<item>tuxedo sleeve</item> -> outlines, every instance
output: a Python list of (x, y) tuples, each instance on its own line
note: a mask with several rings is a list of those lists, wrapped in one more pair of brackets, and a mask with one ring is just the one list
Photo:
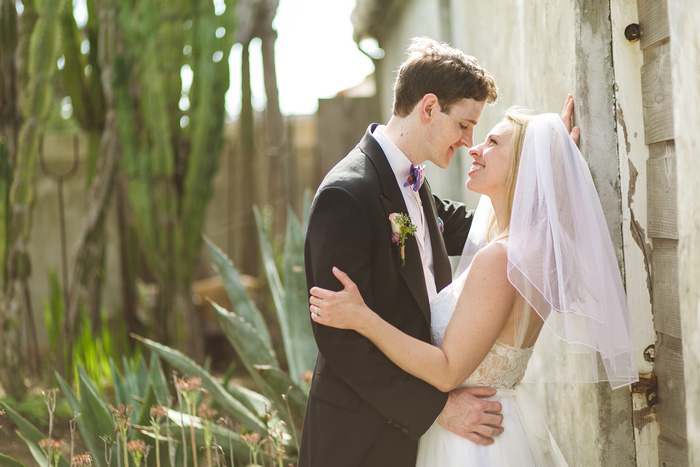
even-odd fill
[(448, 200), (444, 200), (433, 194), (437, 215), (442, 219), (444, 226), (443, 237), (448, 255), (453, 256), (461, 255), (465, 244), (466, 240), (473, 218), (474, 211), (467, 209), (463, 203)]
[[(412, 439), (418, 439), (430, 426), (442, 410), (448, 395), (398, 368), (375, 346), (367, 339), (354, 331), (335, 329), (312, 322), (315, 338), (320, 352), (332, 369), (360, 397), (384, 417), (388, 423), (394, 424)], [(382, 310), (375, 309), (373, 296), (382, 290), (372, 290), (372, 264), (374, 245), (379, 239), (373, 237), (375, 230), (367, 210), (347, 191), (338, 187), (328, 187), (318, 194), (313, 207), (307, 232), (306, 253), (307, 280), (309, 288), (316, 286), (334, 290), (341, 290), (341, 285), (333, 275), (331, 269), (336, 266), (348, 274), (355, 283), (368, 306), (382, 316)]]

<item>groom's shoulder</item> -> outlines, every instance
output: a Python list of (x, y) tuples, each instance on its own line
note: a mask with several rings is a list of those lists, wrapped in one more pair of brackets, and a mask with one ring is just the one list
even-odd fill
[(330, 187), (337, 187), (352, 191), (364, 191), (368, 190), (372, 191), (380, 189), (380, 178), (377, 169), (369, 156), (358, 145), (353, 149), (330, 170), (324, 178), (319, 189)]

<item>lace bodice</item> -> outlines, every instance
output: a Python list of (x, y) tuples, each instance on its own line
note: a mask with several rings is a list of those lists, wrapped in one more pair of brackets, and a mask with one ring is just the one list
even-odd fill
[[(486, 386), (498, 389), (512, 388), (521, 381), (527, 368), (527, 364), (532, 354), (532, 347), (526, 348), (514, 347), (502, 341), (499, 337), (480, 365), (460, 386)], [(458, 296), (463, 286), (466, 273), (462, 275), (440, 292), (431, 303), (431, 336), (433, 344), (440, 347), (448, 324), (456, 306)]]

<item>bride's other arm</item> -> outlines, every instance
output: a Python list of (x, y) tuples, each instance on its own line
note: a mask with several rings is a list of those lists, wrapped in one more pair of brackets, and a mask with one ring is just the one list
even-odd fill
[(345, 288), (337, 293), (316, 287), (311, 290), (311, 302), (312, 319), (320, 324), (346, 329), (353, 329), (368, 338), (395, 363), (405, 371), (427, 382), (445, 393), (454, 389), (476, 369), (493, 345), (505, 324), (515, 299), (515, 290), (507, 278), (507, 257), (505, 248), (498, 244), (491, 244), (480, 251), (475, 257), (440, 348), (404, 334), (373, 312), (365, 305), (354, 284), (347, 275), (335, 268), (334, 273)]

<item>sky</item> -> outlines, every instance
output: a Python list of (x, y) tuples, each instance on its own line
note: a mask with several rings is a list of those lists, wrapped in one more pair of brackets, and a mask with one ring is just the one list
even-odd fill
[[(332, 97), (339, 91), (355, 86), (374, 70), (371, 60), (359, 50), (352, 38), (353, 31), (350, 16), (355, 6), (355, 0), (280, 0), (277, 15), (272, 25), (278, 32), (275, 54), (281, 112), (287, 115), (313, 114), (317, 110), (317, 99)], [(240, 110), (240, 75), (241, 45), (237, 44), (230, 55), (229, 62), (231, 66), (231, 86), (226, 96), (226, 107), (229, 115), (237, 115)], [(265, 102), (259, 40), (255, 40), (250, 47), (253, 106), (258, 109), (264, 108)]]

